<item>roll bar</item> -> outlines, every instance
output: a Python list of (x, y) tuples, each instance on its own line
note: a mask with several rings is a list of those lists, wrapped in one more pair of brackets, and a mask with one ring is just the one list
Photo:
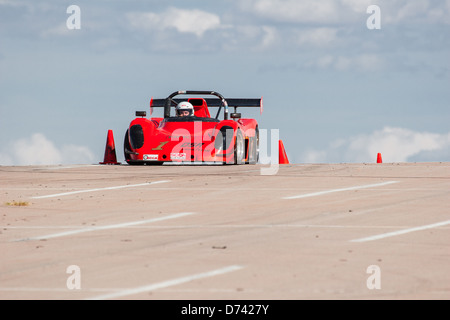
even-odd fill
[(228, 121), (229, 115), (229, 105), (235, 108), (240, 107), (259, 107), (262, 114), (262, 99), (235, 98), (229, 99), (225, 99), (219, 92), (212, 91), (183, 90), (185, 91), (176, 91), (171, 94), (165, 99), (155, 99), (151, 98), (150, 103), (150, 109), (152, 110), (153, 107), (164, 107), (164, 118), (170, 117), (170, 109), (172, 102), (176, 105), (180, 102), (186, 99), (173, 99), (178, 95), (212, 95), (217, 97), (220, 99), (211, 98), (206, 100), (208, 107), (219, 107), (216, 117), (216, 119), (218, 118), (221, 108), (224, 107), (224, 119)]

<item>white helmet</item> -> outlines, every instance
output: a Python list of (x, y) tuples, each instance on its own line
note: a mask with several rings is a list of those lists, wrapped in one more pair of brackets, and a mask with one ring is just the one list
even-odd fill
[(177, 116), (181, 116), (181, 111), (187, 111), (189, 112), (188, 116), (193, 116), (194, 114), (194, 109), (193, 105), (189, 102), (185, 101), (181, 102), (176, 106), (176, 114)]

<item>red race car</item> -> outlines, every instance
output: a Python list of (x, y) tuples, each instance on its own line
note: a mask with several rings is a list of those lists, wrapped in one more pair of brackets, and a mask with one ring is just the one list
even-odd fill
[[(164, 108), (164, 118), (156, 117), (146, 118), (146, 111), (136, 111), (136, 117), (130, 124), (124, 138), (124, 153), (126, 162), (131, 165), (160, 165), (166, 162), (170, 162), (179, 164), (188, 163), (243, 164), (257, 164), (259, 156), (259, 135), (257, 120), (241, 118), (241, 114), (236, 112), (238, 107), (258, 107), (262, 113), (262, 98), (254, 99), (244, 99), (238, 98), (226, 99), (219, 93), (212, 91), (176, 91), (164, 99), (150, 99), (150, 114), (156, 107)], [(210, 114), (210, 108), (218, 108), (217, 113), (214, 118)], [(228, 108), (234, 108), (234, 112), (230, 113)], [(222, 113), (222, 119), (218, 119)]]

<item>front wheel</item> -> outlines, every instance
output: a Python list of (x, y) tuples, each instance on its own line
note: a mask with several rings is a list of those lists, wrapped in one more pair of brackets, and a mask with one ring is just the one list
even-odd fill
[(130, 154), (134, 153), (131, 149), (131, 145), (129, 139), (129, 132), (127, 129), (124, 139), (124, 145), (123, 143), (124, 150), (124, 155), (126, 162), (130, 165), (134, 166), (153, 165), (161, 165), (164, 163), (162, 162), (148, 162), (140, 160), (132, 160)]
[(124, 146), (124, 155), (126, 162), (130, 163), (128, 162), (132, 159), (130, 157), (131, 149), (131, 148), (129, 140), (129, 134), (128, 136), (129, 130), (127, 130), (125, 134), (123, 148)]

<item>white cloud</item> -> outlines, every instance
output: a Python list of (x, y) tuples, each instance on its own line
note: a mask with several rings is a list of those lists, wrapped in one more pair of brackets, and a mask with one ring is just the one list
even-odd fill
[(296, 23), (315, 22), (328, 22), (336, 18), (337, 6), (336, 2), (331, 0), (316, 1), (312, 0), (305, 1), (291, 0), (248, 0), (240, 2), (241, 7), (246, 11), (250, 12), (259, 16), (276, 21)]
[(448, 0), (444, 1), (418, 0), (411, 1), (399, 0), (380, 0), (376, 1), (368, 0), (301, 0), (242, 0), (239, 4), (242, 10), (268, 20), (280, 22), (315, 24), (344, 24), (353, 23), (367, 19), (368, 15), (366, 11), (369, 6), (375, 4), (379, 6), (381, 10), (381, 19), (389, 23), (402, 23), (443, 22), (448, 24), (450, 21), (450, 5)]
[(267, 26), (263, 26), (262, 29), (264, 33), (264, 35), (262, 41), (262, 47), (269, 47), (275, 44), (277, 41), (278, 36), (279, 36), (277, 31), (276, 28)]
[(337, 29), (333, 28), (328, 28), (324, 27), (322, 28), (318, 28), (304, 29), (297, 32), (297, 43), (301, 46), (305, 45), (309, 45), (321, 47), (331, 45), (337, 41)]
[(326, 55), (317, 57), (313, 59), (306, 62), (305, 65), (306, 68), (331, 69), (339, 71), (354, 71), (369, 72), (383, 70), (385, 63), (382, 57), (376, 54), (363, 54), (352, 56), (335, 56), (328, 54)]
[(430, 4), (428, 0), (414, 0), (416, 1), (411, 1), (399, 3), (398, 1), (395, 1), (386, 5), (383, 11), (383, 7), (381, 7), (381, 12), (385, 14), (386, 21), (390, 23), (396, 23), (408, 21), (412, 21), (416, 19), (422, 19), (428, 15), (430, 8)]
[(374, 1), (368, 0), (323, 0), (319, 1), (315, 0), (244, 0), (240, 2), (240, 7), (245, 11), (266, 19), (279, 22), (300, 23), (326, 24), (331, 23), (345, 23), (352, 22), (359, 20), (358, 17), (366, 17), (366, 9)]
[(0, 6), (9, 6), (13, 7), (24, 6), (25, 4), (20, 1), (14, 0), (0, 0)]
[(354, 62), (359, 70), (366, 71), (374, 71), (382, 69), (384, 66), (384, 62), (382, 58), (378, 55), (374, 54), (362, 54), (357, 56)]
[(65, 164), (77, 164), (92, 163), (95, 158), (93, 154), (86, 146), (66, 145), (59, 149), (41, 133), (35, 133), (29, 138), (20, 139), (14, 142), (0, 153), (0, 165), (42, 165)]
[(416, 132), (408, 129), (400, 128), (386, 127), (381, 130), (376, 131), (369, 134), (362, 134), (349, 139), (340, 139), (332, 142), (326, 150), (310, 150), (301, 156), (301, 162), (309, 163), (346, 162), (352, 163), (367, 162), (374, 162), (378, 153), (382, 153), (383, 161), (388, 162), (429, 161), (450, 161), (450, 133), (442, 134), (427, 132)]
[(334, 67), (337, 70), (344, 71), (350, 69), (351, 65), (352, 65), (352, 61), (350, 58), (342, 56), (340, 56), (335, 58)]
[(126, 16), (131, 26), (136, 29), (147, 30), (145, 31), (158, 30), (175, 29), (181, 33), (192, 33), (199, 37), (201, 37), (206, 31), (219, 28), (221, 24), (220, 17), (214, 14), (204, 11), (196, 9), (190, 10), (171, 7), (162, 13), (146, 12), (135, 12), (127, 13)]
[(375, 4), (378, 2), (371, 0), (341, 0), (341, 2), (344, 8), (346, 7), (357, 13), (366, 13), (366, 11), (367, 7), (373, 4)]
[(450, 6), (448, 1), (442, 1), (418, 0), (413, 1), (393, 0), (391, 1), (384, 1), (379, 5), (381, 10), (381, 18), (388, 24), (396, 24), (400, 23), (404, 24), (423, 23), (425, 22), (430, 23), (443, 23), (450, 24)]
[(64, 36), (69, 35), (74, 33), (74, 32), (68, 29), (66, 23), (64, 22), (65, 23), (60, 23), (60, 24), (42, 31), (40, 34), (40, 35), (44, 37), (51, 36)]

